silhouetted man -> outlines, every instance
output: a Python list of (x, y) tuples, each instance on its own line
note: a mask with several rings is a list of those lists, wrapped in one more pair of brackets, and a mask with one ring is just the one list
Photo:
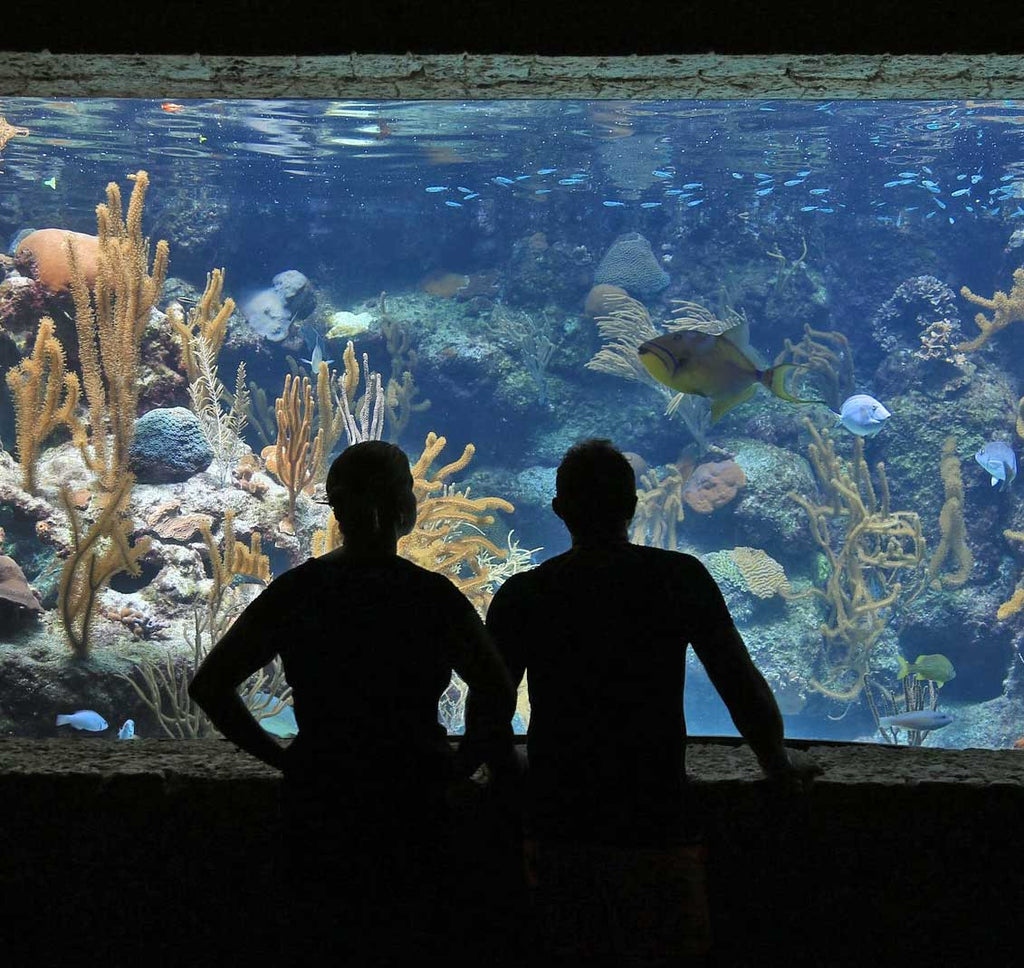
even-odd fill
[(559, 467), (552, 508), (572, 534), (571, 550), (507, 580), (491, 602), (486, 622), (517, 686), (527, 672), (530, 698), (525, 824), (528, 873), (535, 891), (548, 964), (560, 957), (570, 964), (652, 965), (707, 951), (709, 933), (701, 848), (695, 842), (685, 794), (683, 691), (687, 642), (691, 644), (767, 776), (799, 784), (820, 770), (807, 756), (784, 749), (782, 720), (769, 687), (752, 662), (721, 593), (703, 564), (691, 555), (630, 544), (627, 531), (637, 500), (634, 474), (628, 460), (606, 440), (589, 440), (570, 449)]

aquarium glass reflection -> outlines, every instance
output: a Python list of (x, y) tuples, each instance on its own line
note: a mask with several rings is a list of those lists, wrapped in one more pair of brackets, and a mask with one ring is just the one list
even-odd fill
[[(632, 461), (639, 493), (631, 540), (698, 555), (720, 585), (751, 653), (775, 694), (790, 736), (958, 747), (1024, 746), (1024, 492), (1015, 480), (1024, 434), (1024, 101), (434, 102), (5, 99), (0, 105), (0, 632), (0, 730), (9, 735), (118, 739), (210, 735), (183, 688), (197, 662), (272, 576), (337, 546), (322, 488), (329, 460), (353, 440), (378, 437), (401, 444), (413, 461), (419, 520), (400, 553), (451, 578), (482, 613), (504, 579), (568, 548), (568, 537), (550, 509), (557, 463), (567, 448), (584, 437), (609, 437)], [(243, 686), (243, 697), (268, 731), (295, 735), (288, 685), (277, 665)], [(736, 732), (698, 662), (690, 657), (685, 707), (691, 734)], [(451, 733), (462, 729), (465, 690), (453, 679), (438, 714)], [(525, 732), (530, 706), (522, 688), (515, 726)]]

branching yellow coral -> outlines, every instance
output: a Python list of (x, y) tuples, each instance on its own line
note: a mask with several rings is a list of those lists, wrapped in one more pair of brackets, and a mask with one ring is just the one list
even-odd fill
[(192, 349), (193, 341), (197, 335), (202, 337), (208, 347), (213, 362), (215, 363), (227, 333), (227, 323), (235, 308), (235, 302), (232, 298), (223, 299), (224, 269), (214, 269), (207, 277), (206, 288), (198, 303), (189, 313), (187, 319), (182, 318), (180, 312), (168, 309), (168, 316), (179, 339), (183, 365), (189, 383), (193, 383), (199, 373)]
[(73, 652), (80, 658), (86, 658), (90, 649), (91, 623), (99, 593), (113, 575), (123, 570), (134, 576), (139, 573), (138, 559), (149, 549), (150, 539), (143, 538), (130, 546), (128, 527), (122, 518), (134, 480), (127, 474), (107, 499), (104, 508), (87, 532), (83, 532), (82, 523), (66, 486), (61, 487), (60, 498), (71, 525), (72, 551), (63, 566), (59, 583), (58, 612)]
[(24, 490), (35, 493), (35, 466), (41, 444), (61, 424), (68, 426), (77, 441), (84, 435), (84, 427), (75, 415), (80, 389), (77, 375), (65, 372), (65, 357), (63, 348), (54, 334), (54, 322), (49, 316), (40, 320), (32, 354), (7, 371), (6, 379), (12, 395), (16, 418), (16, 442)]
[(89, 442), (82, 438), (80, 448), (88, 467), (99, 475), (103, 488), (114, 490), (127, 472), (128, 453), (133, 438), (140, 391), (140, 346), (151, 310), (162, 288), (168, 265), (168, 242), (157, 242), (151, 272), (149, 268), (150, 241), (142, 235), (142, 213), (149, 180), (146, 171), (127, 176), (135, 182), (126, 215), (122, 212), (121, 191), (116, 183), (107, 184), (107, 202), (97, 207), (99, 246), (95, 293), (91, 293), (69, 237), (65, 249), (70, 273), (84, 389), (89, 408)]
[(490, 511), (514, 512), (514, 506), (507, 501), (496, 497), (469, 498), (469, 490), (459, 491), (448, 480), (467, 466), (476, 451), (472, 444), (467, 444), (459, 458), (432, 472), (430, 468), (446, 445), (446, 439), (431, 431), (426, 439), (423, 451), (411, 470), (418, 504), (416, 523), (412, 532), (399, 541), (398, 550), (402, 556), (427, 569), (448, 576), (481, 612), (485, 611), (493, 591), (493, 582), (484, 554), (503, 559), (508, 553), (506, 549), (499, 548), (481, 532), (495, 521)]
[(323, 442), (323, 431), (319, 430), (311, 441), (314, 408), (310, 382), (307, 377), (295, 378), (287, 374), (282, 394), (276, 401), (276, 412), (278, 435), (276, 444), (263, 449), (261, 456), (267, 462), (267, 467), (289, 491), (288, 513), (278, 526), (286, 533), (295, 534), (295, 507), (298, 494), (313, 483), (317, 469), (322, 462)]
[[(803, 422), (811, 436), (808, 454), (826, 502), (821, 504), (791, 491), (788, 496), (806, 510), (812, 535), (828, 562), (829, 573), (824, 590), (815, 588), (787, 597), (796, 598), (812, 595), (828, 607), (828, 619), (820, 628), (825, 644), (826, 684), (814, 679), (809, 684), (824, 696), (849, 702), (860, 696), (869, 667), (872, 650), (885, 630), (893, 607), (899, 602), (912, 600), (923, 586), (920, 573), (926, 547), (917, 513), (892, 510), (884, 464), (876, 464), (877, 489), (863, 455), (863, 439), (855, 437), (853, 458), (847, 467), (836, 455), (834, 441), (806, 418)], [(912, 580), (907, 590), (897, 578), (904, 573)]]
[[(997, 619), (1003, 621), (1021, 612), (1024, 607), (1024, 578), (1021, 577), (1010, 599), (1000, 605), (997, 611)], [(1004, 530), (1003, 534), (1006, 539), (1019, 545), (1024, 545), (1024, 532)]]
[(993, 315), (990, 319), (980, 312), (975, 316), (975, 323), (981, 332), (975, 338), (958, 344), (954, 349), (963, 352), (977, 350), (993, 336), (1011, 323), (1024, 320), (1024, 266), (1013, 271), (1011, 292), (996, 291), (991, 299), (977, 295), (964, 285), (961, 289), (961, 294), (965, 299), (990, 311)]
[(662, 477), (657, 470), (649, 470), (641, 476), (637, 494), (637, 505), (631, 525), (631, 540), (637, 544), (677, 550), (677, 525), (684, 520), (685, 514), (683, 491), (693, 466), (682, 469), (675, 465), (670, 465)]
[[(973, 563), (973, 556), (967, 544), (964, 516), (964, 491), (959, 458), (955, 454), (956, 438), (949, 435), (943, 444), (940, 471), (945, 490), (945, 501), (939, 515), (941, 538), (929, 564), (928, 575), (934, 585), (940, 584), (949, 587), (959, 587), (969, 579)], [(956, 570), (940, 574), (940, 570), (951, 553), (956, 563)]]

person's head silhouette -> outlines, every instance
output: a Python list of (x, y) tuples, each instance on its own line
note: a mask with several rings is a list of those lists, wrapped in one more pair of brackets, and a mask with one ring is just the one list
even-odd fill
[(332, 463), (326, 481), (327, 498), (333, 510), (344, 539), (344, 547), (348, 550), (370, 547), (392, 547), (400, 537), (409, 533), (415, 524), (417, 508), (408, 458), (402, 450), (393, 444), (380, 441), (366, 441), (349, 446)]
[(570, 448), (558, 468), (556, 478), (556, 495), (551, 504), (553, 511), (565, 524), (575, 541), (588, 538), (605, 539), (623, 539), (633, 516), (637, 501), (635, 475), (627, 459), (606, 439), (588, 439)]

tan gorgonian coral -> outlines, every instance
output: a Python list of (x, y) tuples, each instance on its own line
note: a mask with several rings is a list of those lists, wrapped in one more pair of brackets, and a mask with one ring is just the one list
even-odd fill
[(637, 505), (631, 525), (630, 537), (633, 543), (672, 550), (678, 550), (677, 537), (677, 526), (685, 519), (684, 490), (693, 466), (681, 468), (675, 465), (668, 465), (662, 477), (657, 470), (652, 469), (641, 475), (637, 495)]
[(1012, 323), (1024, 320), (1024, 266), (1015, 270), (1012, 277), (1012, 287), (1009, 293), (998, 290), (989, 298), (977, 295), (965, 286), (961, 287), (961, 295), (967, 300), (993, 313), (990, 319), (980, 312), (975, 315), (975, 323), (980, 332), (974, 339), (961, 342), (954, 347), (955, 351), (966, 352), (976, 350), (986, 343), (990, 338)]
[(198, 374), (197, 365), (193, 352), (193, 341), (198, 335), (204, 340), (214, 366), (227, 333), (227, 323), (235, 308), (235, 302), (232, 298), (223, 299), (224, 269), (220, 268), (208, 273), (206, 287), (199, 301), (185, 319), (179, 308), (174, 306), (168, 308), (168, 317), (178, 338), (181, 351), (182, 363), (188, 382), (194, 382)]
[(34, 495), (36, 488), (35, 466), (42, 444), (59, 425), (66, 425), (77, 442), (81, 442), (86, 430), (75, 414), (79, 397), (80, 385), (76, 374), (66, 372), (64, 349), (54, 333), (54, 322), (49, 316), (40, 320), (32, 353), (7, 371), (6, 379), (14, 403), (17, 453), (22, 472), (22, 487)]
[(446, 439), (431, 431), (426, 439), (423, 451), (411, 469), (417, 501), (417, 519), (412, 532), (399, 540), (398, 553), (424, 568), (447, 575), (481, 612), (485, 612), (494, 590), (494, 580), (485, 555), (504, 560), (508, 550), (499, 548), (484, 535), (483, 530), (495, 522), (491, 511), (514, 512), (511, 502), (495, 497), (470, 498), (468, 489), (458, 491), (449, 480), (467, 466), (475, 453), (474, 444), (467, 444), (459, 458), (432, 472), (431, 467), (446, 445)]
[(95, 291), (91, 293), (70, 240), (64, 245), (70, 272), (84, 390), (89, 409), (89, 439), (81, 438), (80, 447), (85, 463), (98, 475), (102, 488), (114, 491), (127, 473), (128, 454), (134, 435), (140, 391), (140, 346), (151, 310), (159, 296), (166, 275), (169, 250), (167, 241), (159, 241), (149, 268), (150, 241), (142, 235), (143, 206), (150, 179), (144, 170), (127, 177), (135, 182), (125, 216), (119, 186), (112, 181), (106, 188), (107, 202), (97, 207), (99, 250)]
[(86, 532), (67, 486), (61, 487), (60, 498), (71, 527), (72, 549), (61, 571), (58, 596), (58, 613), (70, 646), (78, 658), (88, 657), (91, 644), (91, 627), (99, 595), (112, 576), (123, 570), (132, 575), (139, 574), (138, 560), (150, 547), (149, 538), (141, 538), (134, 545), (130, 544), (129, 524), (123, 517), (134, 480), (131, 475), (125, 474), (115, 491), (108, 495), (102, 511)]
[[(951, 435), (944, 441), (940, 463), (940, 472), (945, 492), (945, 501), (939, 515), (941, 539), (929, 563), (928, 575), (933, 587), (960, 587), (969, 579), (973, 565), (973, 557), (966, 540), (966, 531), (964, 515), (964, 492), (960, 461), (955, 452), (956, 438)], [(950, 555), (956, 564), (953, 571), (939, 572)]]

